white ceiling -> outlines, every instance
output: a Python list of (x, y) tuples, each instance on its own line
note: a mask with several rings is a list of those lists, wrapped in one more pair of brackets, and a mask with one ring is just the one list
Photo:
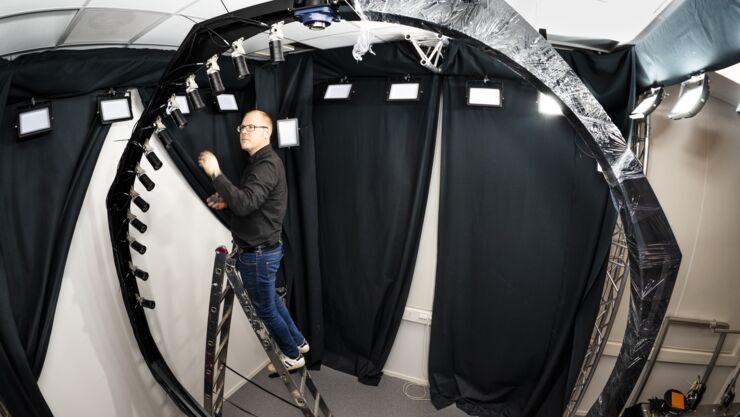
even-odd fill
[[(225, 13), (224, 7), (219, 0), (1, 0), (0, 5), (0, 56), (12, 57), (21, 53), (51, 48), (113, 46), (177, 48), (195, 22)], [(508, 0), (535, 28), (546, 28), (550, 35), (591, 39), (610, 39), (628, 44), (674, 0)], [(285, 26), (286, 44), (298, 41), (316, 48), (324, 49), (353, 45), (360, 27), (358, 22), (343, 22), (321, 32), (313, 32), (296, 23)], [(404, 34), (414, 30), (393, 25), (369, 24), (377, 42), (401, 39)], [(265, 2), (265, 0), (224, 0), (226, 7), (233, 10)], [(266, 38), (262, 37), (248, 42), (247, 49), (253, 52), (266, 48)]]

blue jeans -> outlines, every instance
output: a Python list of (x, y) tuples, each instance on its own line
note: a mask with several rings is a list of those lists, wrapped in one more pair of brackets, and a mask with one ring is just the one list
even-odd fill
[(275, 286), (276, 274), (280, 266), (280, 262), (283, 256), (282, 243), (276, 248), (268, 251), (242, 252), (238, 255), (237, 266), (244, 286), (255, 308), (257, 314), (274, 338), (282, 352), (293, 359), (299, 355), (298, 346), (306, 339), (297, 328), (284, 304), (277, 295)]

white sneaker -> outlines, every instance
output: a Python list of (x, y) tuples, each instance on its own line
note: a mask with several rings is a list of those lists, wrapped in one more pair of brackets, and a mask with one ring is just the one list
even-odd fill
[(302, 344), (301, 344), (297, 347), (299, 351), (301, 354), (305, 354), (309, 352), (310, 351), (310, 347), (308, 342), (306, 341), (308, 340), (304, 340)]
[[(301, 354), (297, 359), (292, 359), (281, 353), (280, 356), (281, 360), (287, 371), (292, 371), (301, 368), (305, 366), (305, 359)], [(276, 369), (272, 363), (270, 363), (267, 368), (269, 373), (273, 374), (277, 373)]]

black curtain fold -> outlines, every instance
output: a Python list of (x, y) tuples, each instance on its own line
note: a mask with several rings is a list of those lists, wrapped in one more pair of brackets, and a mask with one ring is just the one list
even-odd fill
[[(76, 221), (98, 156), (109, 127), (100, 124), (97, 117), (97, 96), (105, 93), (104, 89), (155, 85), (172, 54), (159, 51), (114, 49), (110, 50), (51, 52), (22, 56), (13, 61), (0, 63), (0, 113), (2, 120), (0, 143), (0, 191), (4, 197), (0, 205), (0, 253), (3, 259), (0, 265), (0, 344), (0, 397), (11, 415), (46, 416), (52, 415), (35, 382), (41, 371), (47, 349), (64, 268)], [(22, 141), (17, 139), (15, 124), (17, 111), (29, 104), (32, 96), (38, 101), (50, 101), (52, 105), (53, 131)]]
[[(284, 162), (289, 191), (287, 211), (283, 226), (284, 259), (277, 281), (288, 286), (288, 302), (291, 313), (297, 324), (311, 344), (311, 351), (308, 358), (310, 365), (318, 365), (324, 356), (324, 312), (322, 306), (323, 298), (319, 252), (319, 220), (317, 198), (317, 177), (316, 144), (313, 125), (313, 90), (314, 68), (313, 55), (288, 56), (287, 63), (277, 66), (264, 64), (255, 70), (256, 107), (270, 114), (274, 119), (297, 118), (299, 123), (300, 146), (296, 148), (277, 149)], [(273, 146), (277, 145), (277, 132), (273, 137)]]
[[(424, 215), (434, 150), (439, 92), (437, 76), (423, 75), (416, 78), (420, 82), (423, 93), (418, 102), (386, 102), (387, 79), (383, 77), (355, 79), (353, 88), (354, 92), (349, 102), (332, 102), (316, 99), (314, 111), (319, 192), (319, 222), (321, 226), (321, 257), (326, 337), (324, 364), (359, 377), (360, 382), (377, 385), (400, 324), (413, 274)], [(323, 85), (317, 88), (317, 98), (323, 96)]]
[[(615, 218), (607, 186), (582, 141), (563, 118), (537, 114), (537, 92), (511, 72), (472, 47), (453, 44), (443, 73), (456, 74), (446, 77), (444, 91), (442, 174), (437, 275), (429, 368), (432, 402), (440, 408), (453, 403), (470, 414), (486, 416), (561, 416), (577, 376), (590, 335), (602, 289), (604, 269)], [(627, 136), (631, 125), (626, 117), (635, 101), (634, 55), (630, 49), (607, 55), (560, 51)], [(484, 76), (503, 81), (503, 108), (471, 108), (466, 106), (465, 82)]]

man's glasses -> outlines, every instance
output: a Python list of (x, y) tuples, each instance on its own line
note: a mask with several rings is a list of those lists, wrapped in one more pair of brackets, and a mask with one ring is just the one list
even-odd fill
[(236, 127), (237, 132), (240, 133), (243, 131), (250, 132), (254, 132), (256, 129), (261, 128), (268, 129), (268, 127), (266, 126), (261, 126), (249, 124), (247, 125), (240, 125)]

